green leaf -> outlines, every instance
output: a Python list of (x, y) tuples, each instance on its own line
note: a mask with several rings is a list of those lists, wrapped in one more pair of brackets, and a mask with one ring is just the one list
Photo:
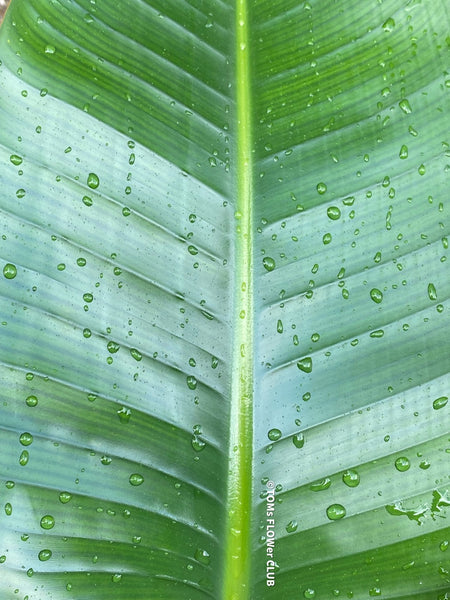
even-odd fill
[(449, 301), (447, 171), (448, 12), (444, 0), (310, 0), (125, 0), (118, 5), (114, 0), (13, 0), (0, 33), (1, 186), (0, 297), (1, 446), (0, 589), (2, 599), (154, 599), (383, 598), (438, 600), (448, 598), (449, 415)]

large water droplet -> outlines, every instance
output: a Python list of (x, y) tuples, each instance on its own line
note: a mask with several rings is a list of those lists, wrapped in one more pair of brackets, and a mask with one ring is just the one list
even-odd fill
[(53, 528), (55, 524), (55, 520), (53, 516), (49, 515), (46, 515), (41, 518), (40, 523), (41, 528), (48, 530)]
[(292, 439), (294, 444), (296, 448), (303, 448), (305, 441), (304, 434), (302, 433), (297, 433), (293, 435)]
[(321, 182), (317, 184), (316, 188), (318, 193), (321, 195), (325, 194), (327, 190), (327, 187), (325, 183)]
[(280, 429), (276, 428), (273, 428), (268, 431), (267, 435), (270, 441), (276, 441), (280, 439), (282, 435), (282, 433)]
[(297, 362), (297, 365), (298, 369), (306, 373), (311, 373), (313, 365), (312, 362), (312, 358), (310, 357), (305, 357)]
[(322, 491), (328, 489), (331, 485), (331, 479), (327, 477), (323, 479), (314, 483), (310, 484), (309, 488), (310, 490), (315, 492)]
[(59, 495), (59, 499), (61, 503), (65, 504), (69, 502), (71, 500), (72, 496), (73, 495), (68, 492), (61, 492)]
[(406, 457), (398, 457), (395, 462), (395, 466), (398, 471), (403, 472), (407, 471), (410, 467), (410, 462), (408, 458)]
[(433, 401), (433, 408), (436, 410), (438, 410), (446, 406), (448, 402), (448, 398), (447, 396), (443, 396), (438, 398)]
[(370, 292), (370, 296), (373, 301), (378, 304), (382, 302), (383, 298), (383, 294), (379, 289), (375, 288), (372, 288)]
[(13, 279), (15, 278), (17, 274), (17, 270), (16, 266), (10, 263), (8, 263), (4, 266), (3, 270), (3, 274), (6, 279)]
[(33, 437), (30, 433), (26, 432), (25, 432), (21, 434), (19, 438), (20, 443), (24, 446), (29, 446), (33, 441)]
[(109, 341), (107, 345), (107, 348), (108, 350), (111, 354), (116, 353), (117, 353), (120, 347), (121, 346), (117, 343), (113, 341)]
[(23, 161), (22, 157), (18, 156), (19, 155), (12, 154), (11, 156), (10, 154), (10, 159), (11, 163), (15, 165), (15, 166), (19, 166)]
[(25, 403), (26, 401), (27, 406), (32, 407), (33, 407), (37, 406), (38, 402), (37, 396), (31, 395), (27, 397)]
[(89, 188), (93, 189), (97, 189), (99, 186), (99, 178), (96, 174), (92, 172), (88, 174), (87, 180), (87, 184)]
[(347, 470), (343, 473), (342, 479), (345, 484), (350, 487), (355, 487), (359, 485), (360, 481), (360, 477), (358, 473), (354, 470), (351, 469)]
[(52, 551), (49, 549), (44, 549), (40, 551), (38, 555), (39, 560), (44, 562), (50, 559), (52, 555)]
[(137, 361), (141, 361), (142, 359), (142, 354), (137, 349), (133, 348), (131, 348), (130, 351), (131, 356)]
[(139, 486), (144, 482), (144, 478), (141, 474), (135, 473), (129, 476), (129, 483), (133, 486)]
[(326, 510), (327, 517), (331, 520), (338, 520), (343, 518), (346, 514), (346, 510), (344, 506), (336, 503), (329, 506)]
[(341, 214), (341, 213), (340, 209), (336, 206), (332, 206), (327, 209), (327, 216), (332, 220), (337, 220), (340, 218)]
[(264, 257), (263, 260), (263, 265), (266, 270), (269, 271), (269, 272), (274, 270), (276, 265), (274, 259), (270, 257)]

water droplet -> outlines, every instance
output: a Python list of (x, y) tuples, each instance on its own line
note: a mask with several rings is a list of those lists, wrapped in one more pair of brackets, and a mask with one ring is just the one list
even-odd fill
[(12, 505), (10, 503), (6, 503), (4, 507), (5, 513), (8, 517), (9, 516), (12, 514)]
[(296, 448), (300, 448), (299, 449), (303, 447), (305, 442), (304, 434), (302, 433), (297, 433), (293, 435), (292, 439), (294, 444)]
[(369, 590), (369, 595), (373, 597), (380, 596), (381, 594), (381, 589), (378, 587), (374, 587)]
[(101, 457), (100, 461), (103, 465), (107, 466), (111, 464), (112, 460), (111, 457), (105, 455)]
[(19, 464), (22, 466), (26, 466), (29, 460), (29, 455), (28, 451), (24, 450), (21, 454), (19, 458)]
[(441, 542), (439, 546), (440, 550), (444, 552), (445, 551), (449, 548), (449, 541), (447, 540), (443, 540), (445, 541)]
[(49, 530), (53, 528), (55, 524), (55, 520), (53, 516), (49, 515), (46, 515), (41, 518), (40, 523), (41, 528), (46, 529), (44, 530)]
[(399, 102), (399, 106), (404, 113), (406, 114), (410, 114), (412, 111), (411, 107), (408, 100), (407, 99), (403, 99)]
[(327, 477), (323, 479), (314, 483), (310, 484), (309, 488), (310, 490), (315, 492), (322, 491), (328, 489), (331, 485), (331, 479)]
[(88, 303), (91, 303), (93, 300), (93, 294), (89, 293), (85, 293), (84, 295), (83, 293), (83, 300)]
[(33, 437), (30, 433), (26, 432), (25, 432), (21, 434), (19, 439), (20, 443), (24, 446), (29, 446), (33, 441)]
[(52, 45), (49, 44), (45, 46), (44, 52), (51, 55), (55, 53), (56, 52), (56, 48)]
[(191, 245), (189, 245), (188, 248), (188, 252), (192, 255), (194, 256), (198, 254), (198, 250), (195, 246)]
[(428, 296), (431, 301), (433, 301), (437, 300), (437, 292), (435, 287), (433, 283), (429, 283), (428, 286)]
[(425, 175), (426, 171), (426, 169), (424, 165), (422, 163), (418, 168), (418, 172), (421, 176)]
[(68, 492), (61, 492), (59, 495), (59, 501), (63, 504), (67, 504), (72, 498), (72, 494), (71, 494)]
[(39, 560), (44, 562), (50, 559), (52, 555), (52, 551), (48, 549), (44, 549), (40, 551), (38, 555)]
[(89, 188), (93, 189), (97, 189), (99, 186), (99, 177), (94, 173), (89, 173), (87, 179), (87, 184)]
[(13, 279), (15, 278), (17, 274), (17, 270), (16, 266), (10, 263), (8, 263), (4, 266), (3, 270), (3, 274), (6, 279)]
[(20, 199), (24, 197), (26, 195), (26, 191), (24, 189), (20, 188), (21, 189), (16, 190), (16, 197)]
[(76, 261), (78, 266), (83, 267), (86, 265), (86, 259), (82, 257), (79, 257)]
[(438, 410), (446, 406), (448, 402), (448, 398), (447, 396), (443, 396), (438, 398), (433, 401), (433, 408), (436, 410)]
[(194, 433), (191, 439), (191, 444), (193, 449), (197, 452), (198, 452), (202, 451), (205, 447), (206, 446), (206, 442), (196, 433)]
[(22, 156), (21, 158), (19, 155), (12, 154), (11, 156), (10, 154), (10, 160), (13, 165), (18, 166), (23, 162)]
[(390, 17), (383, 23), (382, 27), (385, 32), (390, 32), (394, 29), (395, 25), (395, 22), (393, 18), (391, 17)]
[(298, 527), (298, 524), (296, 520), (291, 520), (286, 526), (286, 528), (285, 528), (288, 533), (292, 533), (296, 531)]
[(332, 206), (327, 209), (327, 216), (332, 220), (337, 220), (341, 217), (341, 213), (340, 209), (336, 206)]
[(200, 563), (205, 565), (209, 565), (210, 563), (210, 555), (206, 550), (199, 548), (196, 549), (194, 557)]
[(359, 485), (360, 481), (360, 477), (358, 473), (354, 470), (350, 469), (344, 472), (342, 478), (343, 482), (349, 487), (355, 487)]
[(144, 478), (141, 474), (135, 473), (129, 476), (129, 483), (133, 486), (139, 486), (144, 482)]
[(379, 289), (375, 288), (373, 288), (370, 292), (370, 296), (373, 301), (378, 304), (382, 302), (383, 298), (383, 294)]
[(306, 373), (311, 373), (313, 366), (311, 357), (305, 357), (297, 362), (297, 365), (298, 369)]
[(315, 598), (315, 590), (311, 588), (307, 588), (303, 593), (304, 598), (308, 599)]
[(427, 470), (431, 465), (431, 463), (430, 462), (426, 460), (422, 460), (419, 465), (419, 469), (420, 468), (423, 470)]
[(270, 257), (264, 257), (262, 262), (265, 269), (270, 272), (274, 270), (276, 265), (274, 259)]
[(113, 583), (119, 583), (122, 579), (122, 574), (116, 573), (112, 575), (111, 579)]
[(109, 352), (112, 354), (117, 353), (120, 348), (120, 345), (117, 343), (113, 341), (109, 341), (107, 345), (108, 352)]
[(402, 145), (400, 150), (399, 155), (400, 159), (404, 159), (408, 158), (408, 149), (406, 145)]
[(322, 241), (324, 245), (328, 245), (332, 241), (332, 237), (331, 233), (327, 233), (323, 235)]
[(5, 485), (7, 489), (12, 489), (16, 486), (15, 485), (14, 481), (9, 480), (5, 482)]
[(26, 402), (27, 406), (32, 407), (33, 407), (37, 406), (38, 402), (37, 396), (31, 395), (26, 398)]
[(325, 183), (321, 182), (317, 184), (316, 188), (318, 193), (321, 195), (325, 194), (327, 190), (327, 187)]
[(91, 198), (88, 196), (84, 196), (82, 199), (83, 203), (87, 206), (92, 206), (93, 202), (92, 198)]
[(280, 439), (282, 435), (282, 433), (280, 429), (276, 428), (273, 428), (269, 430), (267, 435), (270, 441), (276, 441)]
[(117, 414), (121, 422), (125, 424), (129, 422), (131, 417), (131, 410), (124, 407), (123, 407), (117, 411)]
[(395, 463), (395, 467), (398, 471), (403, 472), (407, 471), (410, 467), (410, 462), (407, 457), (400, 457), (396, 459)]
[(279, 319), (277, 322), (277, 332), (281, 334), (282, 332), (283, 334), (283, 324), (281, 320)]
[(133, 348), (131, 348), (130, 351), (131, 356), (137, 361), (141, 361), (142, 359), (142, 355), (137, 349)]
[(326, 510), (326, 512), (328, 519), (333, 520), (338, 520), (343, 518), (346, 514), (346, 510), (343, 505), (339, 504), (336, 503), (329, 506)]
[(198, 382), (197, 381), (196, 377), (192, 375), (188, 375), (190, 376), (187, 376), (186, 381), (187, 385), (190, 390), (195, 390), (197, 387)]

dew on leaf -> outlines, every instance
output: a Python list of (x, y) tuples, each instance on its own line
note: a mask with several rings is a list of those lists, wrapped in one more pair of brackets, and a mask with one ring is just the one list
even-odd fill
[(342, 479), (345, 484), (349, 487), (355, 487), (359, 485), (360, 481), (360, 477), (356, 470), (348, 469), (343, 474)]
[(311, 373), (313, 368), (312, 359), (311, 357), (305, 357), (298, 361), (297, 364), (298, 369), (306, 373)]
[(328, 489), (331, 485), (331, 479), (327, 477), (311, 484), (310, 483), (309, 489), (312, 491), (317, 492), (322, 491)]
[(333, 220), (337, 220), (340, 218), (341, 214), (341, 213), (340, 209), (336, 206), (332, 206), (327, 209), (327, 215), (329, 219)]
[(123, 407), (117, 411), (117, 414), (121, 422), (125, 424), (129, 422), (131, 417), (131, 410), (124, 407)]
[(67, 504), (72, 498), (72, 494), (71, 494), (68, 492), (61, 492), (59, 495), (59, 501), (63, 504)]
[(404, 159), (408, 158), (408, 148), (406, 145), (402, 145), (399, 153), (399, 157), (400, 159)]
[(88, 174), (87, 180), (87, 184), (89, 188), (93, 189), (97, 189), (99, 186), (99, 178), (96, 174), (92, 172)]
[(122, 579), (122, 574), (118, 573), (116, 573), (112, 575), (111, 579), (113, 583), (119, 583)]
[(418, 172), (421, 176), (425, 175), (426, 171), (426, 169), (424, 165), (422, 163), (418, 168)]
[(327, 233), (323, 235), (322, 241), (324, 245), (328, 245), (332, 241), (332, 237), (331, 233)]
[(48, 560), (50, 559), (52, 555), (52, 551), (49, 549), (44, 549), (40, 551), (38, 555), (39, 560), (43, 562)]
[(93, 294), (89, 293), (85, 293), (84, 295), (83, 293), (83, 300), (88, 303), (91, 303), (93, 300)]
[(19, 464), (22, 466), (26, 466), (29, 460), (29, 452), (25, 450), (23, 450), (19, 458)]
[(369, 589), (369, 596), (373, 597), (380, 596), (381, 594), (381, 589), (378, 587), (373, 587)]
[(196, 377), (192, 375), (190, 375), (186, 377), (186, 381), (187, 385), (190, 390), (195, 390), (197, 387), (198, 382), (197, 381)]
[(27, 397), (25, 403), (26, 401), (27, 406), (32, 407), (33, 407), (37, 406), (38, 402), (37, 396), (31, 395)]
[(385, 32), (391, 32), (395, 27), (395, 22), (393, 18), (391, 17), (390, 17), (383, 23), (382, 27)]
[(13, 154), (11, 155), (10, 156), (10, 162), (16, 166), (19, 166), (23, 161), (22, 157), (21, 157), (18, 155)]
[(40, 525), (42, 529), (49, 530), (53, 528), (55, 524), (55, 520), (53, 516), (51, 515), (46, 515), (42, 517), (40, 521)]
[(433, 401), (433, 409), (438, 410), (446, 406), (448, 402), (448, 398), (447, 396), (443, 396), (438, 398)]
[(346, 514), (346, 510), (344, 506), (336, 503), (329, 506), (326, 510), (326, 512), (328, 519), (333, 520), (338, 520), (343, 518)]
[(197, 452), (198, 452), (202, 451), (205, 447), (206, 446), (206, 442), (196, 433), (195, 432), (192, 436), (191, 441), (191, 445), (193, 449)]
[(7, 516), (11, 516), (12, 512), (12, 506), (9, 502), (5, 504), (4, 509), (5, 513)]
[(19, 438), (20, 444), (24, 446), (29, 446), (33, 441), (33, 437), (30, 433), (26, 432), (25, 432), (21, 434)]
[(428, 292), (428, 296), (431, 301), (433, 301), (437, 300), (437, 292), (435, 287), (433, 283), (429, 283), (428, 286), (427, 290)]
[(210, 555), (206, 550), (201, 548), (197, 548), (194, 555), (195, 559), (200, 563), (204, 565), (209, 565), (210, 563)]
[(298, 527), (298, 524), (296, 520), (291, 520), (286, 526), (286, 528), (285, 528), (288, 533), (292, 533), (296, 531)]
[(10, 263), (6, 263), (3, 269), (3, 274), (6, 279), (13, 279), (16, 277), (17, 273), (17, 269), (15, 265)]
[(282, 435), (282, 433), (280, 429), (276, 428), (273, 428), (268, 431), (267, 435), (270, 441), (276, 441), (280, 439)]
[(292, 440), (295, 447), (301, 449), (299, 448), (303, 448), (305, 441), (304, 434), (302, 433), (297, 433), (293, 435)]
[(109, 341), (107, 345), (108, 352), (112, 354), (117, 353), (120, 347), (121, 346), (117, 343), (113, 341)]
[(411, 107), (408, 100), (407, 99), (403, 99), (399, 102), (399, 106), (404, 113), (406, 114), (410, 114), (412, 111)]
[(270, 272), (274, 270), (276, 265), (274, 259), (270, 257), (264, 257), (262, 262), (265, 269)]
[(129, 479), (129, 483), (133, 486), (139, 486), (144, 482), (144, 478), (141, 474), (135, 473), (134, 473), (130, 475)]
[(383, 298), (383, 294), (379, 289), (375, 288), (372, 288), (370, 292), (370, 296), (373, 301), (378, 304), (382, 302)]
[(131, 348), (130, 351), (131, 356), (137, 361), (141, 361), (142, 359), (142, 354), (137, 349), (133, 348)]
[(403, 472), (407, 471), (410, 467), (410, 462), (408, 458), (406, 457), (400, 457), (395, 460), (395, 467), (398, 471)]
[(314, 589), (312, 588), (308, 588), (304, 590), (303, 595), (305, 599), (310, 599), (315, 598), (316, 594)]
[(327, 187), (325, 183), (321, 182), (319, 182), (316, 187), (318, 193), (321, 195), (325, 194), (327, 190)]
[(88, 196), (83, 196), (82, 200), (85, 205), (89, 207), (92, 206), (93, 202), (92, 198), (91, 198)]

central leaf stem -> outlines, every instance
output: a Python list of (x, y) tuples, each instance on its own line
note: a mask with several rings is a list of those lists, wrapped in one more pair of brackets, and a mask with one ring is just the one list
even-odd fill
[(250, 535), (251, 527), (253, 424), (253, 294), (252, 267), (252, 156), (250, 73), (248, 14), (247, 0), (237, 0), (236, 9), (236, 106), (237, 113), (236, 134), (236, 162), (234, 166), (236, 173), (237, 197), (235, 217), (235, 241), (234, 256), (235, 260), (234, 303), (233, 312), (235, 337), (233, 343), (232, 386), (230, 424), (229, 472), (227, 538), (224, 580), (224, 600), (244, 600), (251, 597), (249, 587), (251, 547)]

